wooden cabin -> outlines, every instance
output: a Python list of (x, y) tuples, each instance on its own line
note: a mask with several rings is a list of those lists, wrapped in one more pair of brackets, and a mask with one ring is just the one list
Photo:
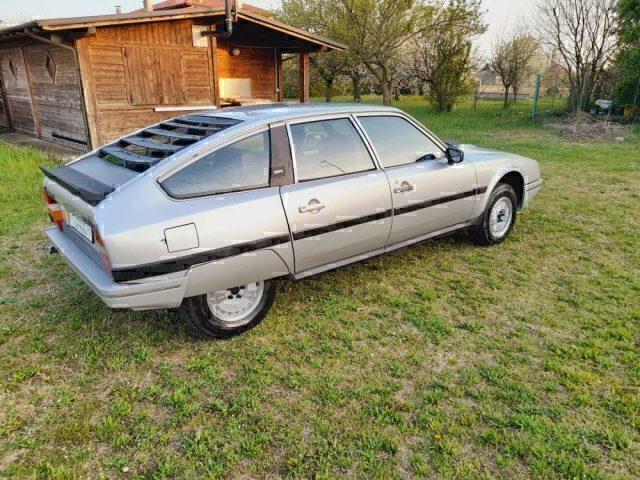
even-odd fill
[(224, 7), (193, 6), (93, 17), (38, 20), (0, 31), (0, 126), (82, 150), (90, 150), (136, 129), (186, 112), (232, 105), (282, 101), (282, 59), (296, 53), (300, 62), (300, 102), (308, 102), (309, 80), (309, 53), (344, 48), (340, 44), (274, 20), (251, 9), (236, 8), (233, 12), (233, 33), (227, 38), (220, 36), (225, 14)]

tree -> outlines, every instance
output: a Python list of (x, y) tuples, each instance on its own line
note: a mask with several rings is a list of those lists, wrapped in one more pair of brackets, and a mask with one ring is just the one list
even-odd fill
[(429, 26), (429, 12), (421, 0), (335, 0), (333, 10), (336, 17), (339, 35), (338, 40), (346, 44), (354, 57), (363, 63), (380, 84), (383, 95), (383, 104), (390, 105), (393, 91), (397, 81), (398, 65), (402, 58), (400, 53), (404, 45), (422, 31)]
[(516, 101), (518, 93), (522, 84), (531, 77), (533, 70), (533, 61), (540, 48), (539, 42), (531, 34), (526, 34), (516, 33), (519, 28), (515, 28), (512, 34), (502, 36), (494, 43), (490, 61), (490, 67), (496, 74), (502, 83), (504, 90), (503, 108), (508, 108), (509, 104), (509, 90), (511, 89), (513, 93), (514, 103)]
[[(308, 31), (335, 39), (340, 40), (342, 30), (341, 19), (335, 15), (335, 8), (332, 2), (328, 0), (283, 0), (281, 9), (277, 13), (278, 18), (283, 22), (300, 27)], [(312, 66), (322, 79), (325, 85), (325, 100), (329, 103), (332, 99), (336, 80), (343, 75), (347, 75), (351, 78), (354, 85), (354, 99), (360, 99), (359, 91), (364, 65), (348, 50), (344, 52), (328, 52), (315, 54), (309, 58)]]
[(330, 53), (320, 53), (310, 57), (310, 62), (312, 66), (318, 73), (325, 83), (325, 102), (331, 102), (334, 92), (334, 84), (337, 78), (345, 74), (345, 58), (342, 52), (332, 52)]
[(620, 23), (619, 34), (620, 50), (616, 59), (616, 63), (620, 76), (615, 87), (615, 98), (618, 103), (631, 106), (634, 118), (637, 113), (638, 106), (640, 102), (640, 0), (620, 0), (618, 8)]
[(540, 15), (542, 40), (553, 50), (558, 52), (567, 80), (570, 91), (570, 109), (576, 112), (581, 107), (586, 110), (592, 93), (606, 65), (612, 60), (617, 48), (616, 35), (618, 24), (617, 0), (541, 0)]
[(420, 34), (413, 43), (412, 53), (415, 76), (426, 83), (429, 88), (428, 99), (439, 111), (450, 111), (460, 95), (473, 90), (474, 84), (471, 72), (473, 62), (471, 36), (483, 33), (487, 27), (481, 23), (482, 14), (479, 1), (474, 0), (459, 0), (450, 2), (447, 6), (433, 11), (432, 23), (438, 25), (437, 36), (430, 30)]

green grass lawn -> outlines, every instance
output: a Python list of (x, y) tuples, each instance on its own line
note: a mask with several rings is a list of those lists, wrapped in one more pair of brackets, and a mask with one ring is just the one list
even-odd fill
[(499, 247), (476, 248), (462, 236), (433, 241), (299, 283), (283, 281), (273, 310), (258, 328), (228, 341), (196, 342), (170, 313), (109, 311), (59, 258), (43, 252), (48, 221), (40, 192), (41, 176), (36, 166), (57, 161), (33, 151), (0, 146), (0, 478), (262, 478), (266, 477), (327, 478), (636, 478), (640, 476), (640, 141), (636, 135), (622, 143), (566, 140), (528, 119), (528, 102), (503, 112), (498, 102), (483, 102), (476, 113), (466, 103), (447, 115), (436, 113), (421, 100), (408, 98), (398, 104), (444, 138), (508, 150), (533, 157), (541, 163), (545, 186), (530, 209), (521, 215), (510, 238)]

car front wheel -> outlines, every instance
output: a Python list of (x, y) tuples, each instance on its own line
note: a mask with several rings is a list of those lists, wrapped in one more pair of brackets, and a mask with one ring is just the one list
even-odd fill
[(226, 289), (185, 299), (180, 308), (180, 313), (196, 335), (206, 338), (227, 338), (244, 332), (256, 326), (267, 314), (274, 301), (276, 288), (274, 280), (266, 280)]
[(500, 243), (508, 236), (512, 229), (516, 220), (517, 200), (516, 194), (512, 186), (504, 183), (500, 183), (496, 187), (491, 195), (481, 221), (470, 234), (475, 243), (483, 245), (492, 245)]

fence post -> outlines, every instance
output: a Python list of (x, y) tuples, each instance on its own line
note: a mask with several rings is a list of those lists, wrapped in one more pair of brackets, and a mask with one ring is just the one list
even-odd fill
[(536, 119), (538, 110), (539, 94), (541, 79), (541, 75), (538, 73), (535, 78), (534, 97), (533, 101), (533, 105), (531, 113), (531, 117), (534, 121)]

